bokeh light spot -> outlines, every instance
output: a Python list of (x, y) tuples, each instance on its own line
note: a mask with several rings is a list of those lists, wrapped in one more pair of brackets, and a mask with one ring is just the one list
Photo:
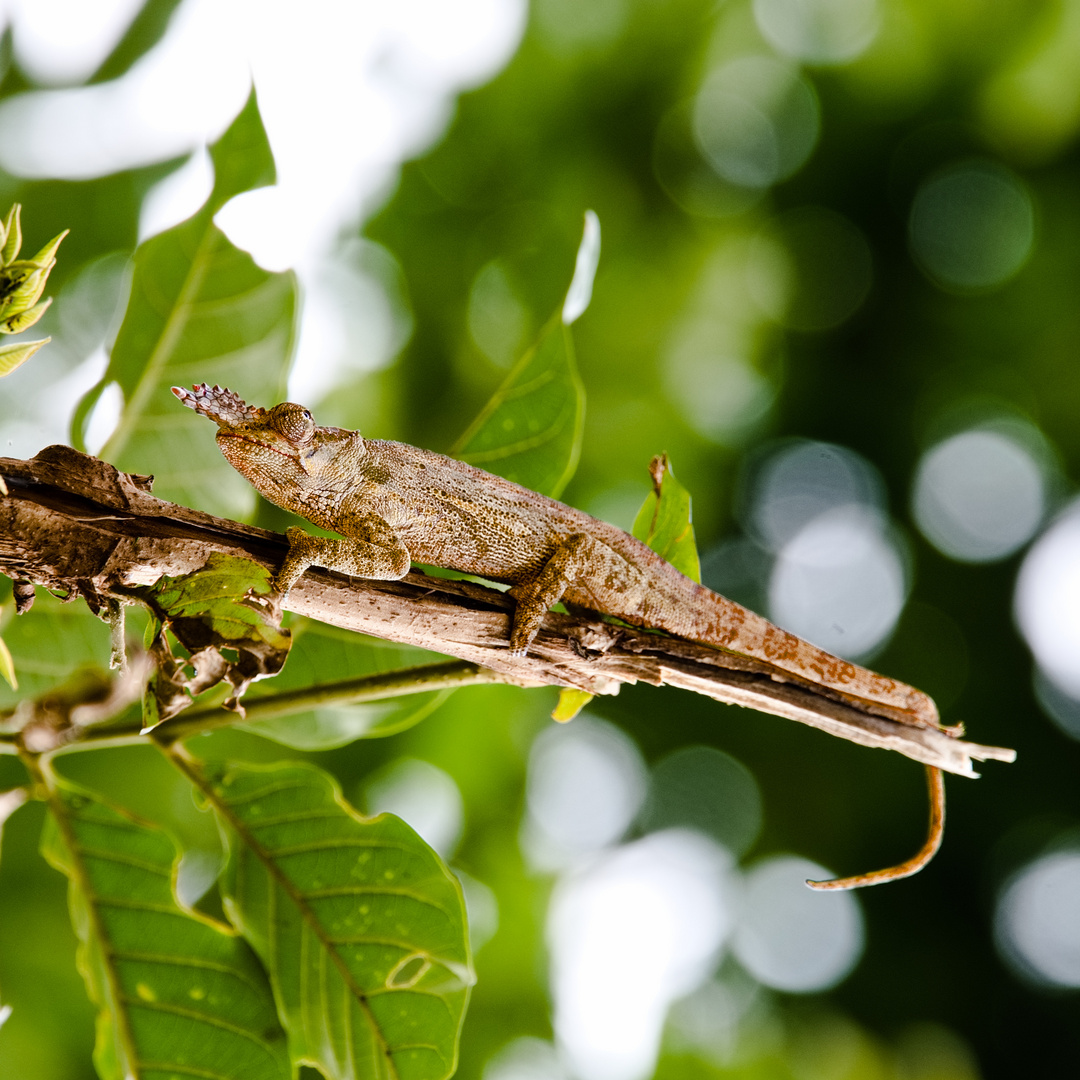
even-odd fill
[(499, 927), (499, 907), (496, 895), (492, 889), (458, 868), (454, 868), (454, 873), (461, 884), (466, 908), (470, 943), (474, 954), (494, 936)]
[(715, 748), (704, 746), (691, 746), (674, 751), (659, 761), (652, 772), (649, 796), (642, 815), (642, 826), (653, 831), (676, 827), (692, 828), (715, 838), (736, 856), (744, 854), (757, 838), (762, 823), (762, 801), (756, 782), (749, 770), (734, 758)]
[(1000, 285), (1017, 273), (1032, 252), (1035, 229), (1035, 213), (1032, 197), (1023, 181), (996, 162), (972, 161), (950, 167), (927, 180), (916, 193), (909, 220), (909, 237), (914, 256), (933, 281), (944, 287), (977, 292)]
[(196, 213), (202, 206), (211, 193), (214, 177), (213, 166), (207, 149), (203, 147), (194, 153), (186, 163), (153, 186), (144, 197), (139, 218), (139, 238), (140, 242), (180, 223)]
[(460, 838), (464, 823), (464, 804), (457, 784), (447, 773), (428, 762), (416, 759), (403, 758), (396, 761), (387, 769), (371, 778), (366, 785), (364, 802), (370, 814), (389, 812), (401, 818), (444, 858), (451, 858)]
[(483, 1073), (483, 1080), (570, 1080), (553, 1043), (533, 1037), (520, 1037), (505, 1045), (488, 1061)]
[[(839, 325), (852, 316), (863, 303), (871, 287), (873, 268), (870, 248), (862, 232), (846, 218), (836, 212), (820, 207), (803, 207), (779, 216), (751, 247), (748, 258), (747, 279), (755, 300), (768, 315), (790, 329), (805, 332), (823, 331)], [(770, 283), (779, 276), (782, 288)]]
[(921, 459), (915, 477), (912, 510), (922, 533), (943, 553), (960, 561), (987, 562), (1006, 557), (1028, 541), (1041, 523), (1045, 511), (1046, 495), (1042, 469), (1029, 451), (1009, 436), (993, 430), (972, 430), (953, 436), (930, 449)]
[(40, 84), (78, 83), (91, 76), (114, 49), (143, 5), (142, 0), (96, 0), (89, 4), (81, 0), (11, 0), (4, 6), (10, 11), (14, 54), (19, 66), (31, 79)]
[(807, 860), (791, 856), (778, 856), (757, 864), (746, 874), (738, 924), (732, 939), (732, 949), (742, 965), (764, 985), (790, 992), (812, 992), (834, 986), (852, 970), (863, 949), (863, 922), (857, 899), (849, 892), (820, 893), (806, 888), (805, 881), (831, 878), (831, 872)]
[(713, 441), (730, 445), (753, 432), (776, 398), (771, 381), (744, 359), (731, 355), (718, 355), (711, 350), (714, 343), (697, 334), (706, 327), (696, 326), (679, 336), (668, 356), (665, 383), (670, 396), (677, 402), (696, 431)]
[(520, 298), (505, 268), (500, 261), (494, 260), (484, 265), (477, 274), (470, 290), (467, 313), (469, 332), (480, 351), (499, 367), (509, 368), (525, 343), (529, 327), (529, 311)]
[(561, 880), (553, 896), (548, 918), (557, 1039), (566, 1056), (571, 1073), (582, 1080), (645, 1080), (654, 1070), (667, 1009), (673, 1001), (695, 989), (708, 976), (731, 926), (730, 854), (701, 835), (678, 829), (654, 834), (616, 850), (577, 875)]
[(1074, 739), (1080, 740), (1080, 699), (1074, 697), (1061, 688), (1040, 669), (1036, 666), (1033, 675), (1033, 688), (1036, 699), (1044, 713), (1051, 719), (1060, 730)]
[(820, 515), (807, 524), (781, 551), (774, 566), (769, 585), (769, 617), (780, 626), (842, 657), (855, 658), (871, 652), (889, 636), (901, 613), (906, 597), (905, 571), (899, 553), (880, 515), (860, 506), (844, 506)]
[(1075, 503), (1050, 526), (1025, 555), (1018, 577), (1015, 596), (1015, 612), (1021, 630), (1038, 663), (1048, 677), (1071, 698), (1080, 699), (1080, 503)]
[(995, 917), (995, 938), (1002, 955), (1023, 974), (1035, 981), (1058, 987), (1080, 987), (1080, 852), (1059, 852), (1036, 860), (1019, 872), (1006, 886), (998, 901)]
[(721, 178), (744, 188), (764, 188), (793, 174), (807, 160), (817, 140), (821, 114), (815, 92), (794, 66), (771, 57), (747, 56), (729, 62), (708, 75), (696, 97), (693, 110), (693, 132), (700, 151)]
[(603, 49), (615, 43), (627, 24), (627, 0), (592, 0), (588, 3), (581, 3), (577, 0), (534, 0), (532, 7), (538, 28), (552, 51), (561, 54), (569, 54), (579, 51)]
[(753, 0), (753, 11), (758, 27), (765, 38), (780, 51), (795, 58), (813, 63), (842, 63), (855, 59), (869, 47), (878, 32), (880, 17), (876, 0)]
[(636, 816), (646, 794), (646, 768), (633, 741), (614, 726), (587, 716), (576, 719), (572, 725), (546, 728), (535, 740), (530, 755), (527, 783), (527, 815), (523, 827), (522, 844), (530, 861), (538, 868), (550, 870), (567, 866), (619, 840)]
[(750, 496), (743, 508), (744, 525), (759, 544), (777, 553), (807, 524), (824, 512), (846, 505), (862, 505), (880, 509), (884, 502), (883, 485), (875, 470), (863, 457), (845, 447), (822, 442), (797, 440), (785, 443), (751, 463), (744, 484)]

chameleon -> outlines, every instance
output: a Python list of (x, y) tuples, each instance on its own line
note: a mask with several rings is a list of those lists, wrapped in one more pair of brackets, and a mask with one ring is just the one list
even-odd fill
[(399, 442), (364, 438), (359, 431), (316, 425), (308, 408), (287, 401), (266, 409), (249, 405), (231, 390), (199, 383), (191, 389), (171, 388), (184, 405), (218, 423), (216, 442), (226, 460), (269, 501), (325, 529), (341, 534), (342, 539), (314, 537), (295, 527), (288, 529), (289, 552), (275, 579), (276, 589), (285, 594), (312, 565), (362, 578), (386, 580), (404, 578), (415, 561), (506, 583), (517, 604), (507, 644), (512, 655), (525, 655), (549, 609), (561, 600), (570, 608), (603, 614), (758, 660), (793, 682), (832, 692), (840, 701), (917, 726), (940, 727), (937, 706), (926, 693), (833, 655), (687, 577), (642, 542), (622, 530), (581, 511), (454, 458)]
[[(286, 531), (290, 548), (273, 584), (284, 595), (312, 565), (367, 579), (393, 580), (405, 577), (414, 561), (506, 583), (516, 603), (507, 645), (513, 655), (525, 655), (554, 603), (615, 618), (756, 660), (779, 676), (869, 712), (912, 725), (942, 729), (934, 700), (918, 689), (835, 656), (689, 578), (635, 537), (586, 513), (456, 459), (399, 442), (364, 438), (359, 431), (317, 425), (307, 407), (287, 401), (267, 409), (249, 405), (230, 389), (198, 383), (191, 389), (171, 388), (183, 404), (218, 424), (216, 442), (226, 460), (269, 501), (342, 538), (314, 537), (293, 526)], [(926, 766), (931, 798), (931, 834), (920, 853), (900, 866), (837, 881), (807, 884), (827, 888), (848, 888), (906, 876), (922, 867), (937, 849), (943, 824), (943, 789), (940, 770)]]

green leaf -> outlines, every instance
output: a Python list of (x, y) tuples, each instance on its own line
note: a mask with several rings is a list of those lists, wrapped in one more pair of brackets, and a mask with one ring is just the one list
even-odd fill
[[(268, 695), (330, 684), (348, 679), (432, 663), (431, 652), (344, 631), (312, 620), (301, 620), (292, 627), (293, 642), (285, 668), (272, 681), (255, 684), (244, 700), (249, 705)], [(363, 704), (324, 706), (240, 726), (247, 730), (293, 748), (308, 751), (332, 749), (362, 738), (384, 737), (407, 729), (431, 714), (448, 696), (449, 690), (419, 692), (405, 697)]]
[[(164, 574), (154, 585), (137, 591), (159, 625), (150, 649), (158, 665), (149, 685), (155, 705), (150, 726), (177, 713), (190, 703), (190, 697), (226, 680), (233, 688), (233, 696), (225, 707), (238, 709), (238, 701), (250, 683), (260, 677), (276, 674), (283, 666), (292, 640), (288, 631), (281, 628), (280, 600), (273, 587), (269, 570), (249, 560), (212, 551), (202, 569), (176, 578)], [(166, 627), (191, 655), (187, 663), (175, 659), (164, 631)]]
[(37, 352), (41, 348), (50, 342), (52, 338), (46, 338), (31, 342), (14, 343), (0, 347), (0, 377), (7, 376)]
[(535, 345), (525, 354), (453, 449), (455, 457), (546, 495), (557, 498), (573, 474), (579, 457), (584, 425), (584, 390), (576, 370), (571, 333), (558, 312), (546, 325)]
[(403, 1080), (439, 1080), (452, 1074), (456, 1065), (458, 1037), (473, 976), (461, 887), (436, 854), (403, 821), (386, 814), (366, 820), (344, 801), (333, 779), (313, 766), (294, 764), (257, 767), (233, 764), (222, 767), (210, 780), (192, 773), (225, 825), (230, 855), (222, 886), (226, 911), (267, 965), (294, 1061), (315, 1065), (331, 1080), (399, 1077)]
[(163, 37), (168, 28), (175, 9), (179, 6), (180, 0), (148, 0), (141, 7), (110, 54), (88, 81), (90, 84), (111, 81), (124, 74)]
[(274, 184), (276, 180), (276, 169), (271, 149), (259, 112), (256, 93), (253, 88), (243, 109), (218, 141), (210, 147), (210, 155), (215, 171), (215, 182), (206, 207), (213, 214), (235, 195)]
[[(101, 456), (130, 471), (155, 472), (157, 495), (235, 517), (251, 509), (250, 487), (222, 458), (200, 419), (179, 407), (168, 386), (199, 381), (229, 385), (246, 398), (281, 397), (294, 342), (299, 287), (292, 272), (271, 273), (260, 268), (248, 254), (234, 247), (213, 222), (214, 213), (232, 196), (273, 181), (273, 165), (254, 95), (211, 152), (217, 174), (211, 198), (193, 218), (144, 242), (135, 253), (131, 296), (102, 383), (117, 382), (126, 401), (117, 427), (102, 449)], [(88, 392), (87, 399), (101, 394), (101, 383)]]
[(577, 254), (575, 272), (563, 306), (547, 323), (535, 344), (527, 351), (452, 450), (460, 459), (555, 499), (560, 495), (576, 469), (583, 438), (585, 395), (576, 367), (570, 325), (588, 308), (600, 252), (600, 224), (592, 210), (585, 213), (584, 235)]
[(645, 543), (687, 577), (700, 583), (700, 565), (691, 518), (691, 499), (689, 493), (675, 478), (665, 454), (654, 459), (649, 468), (655, 489), (646, 499), (635, 520), (632, 531), (635, 537)]
[(274, 593), (270, 571), (249, 560), (212, 551), (204, 567), (192, 573), (177, 577), (164, 576), (141, 595), (154, 597), (157, 616), (173, 626), (184, 620), (198, 620), (216, 641), (235, 646), (262, 643), (276, 650), (287, 651), (290, 643), (289, 632), (281, 628), (266, 605), (253, 602), (253, 597), (268, 597)]
[(246, 943), (226, 927), (182, 908), (174, 896), (177, 849), (165, 833), (134, 818), (54, 776), (42, 848), (47, 860), (69, 878), (69, 907), (79, 943), (78, 965), (98, 1014), (94, 1061), (101, 1080), (168, 1080), (194, 1077), (203, 1080), (288, 1080), (291, 1074), (285, 1043), (265, 974)]

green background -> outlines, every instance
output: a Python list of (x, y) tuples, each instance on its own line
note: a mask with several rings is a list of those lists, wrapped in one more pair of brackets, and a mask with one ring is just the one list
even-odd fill
[[(691, 213), (681, 173), (672, 181), (664, 141), (706, 71), (724, 57), (766, 51), (747, 4), (681, 0), (583, 4), (598, 17), (569, 32), (569, 4), (537, 0), (523, 44), (503, 73), (465, 96), (439, 145), (403, 168), (398, 187), (362, 231), (398, 259), (414, 333), (392, 366), (346, 382), (315, 407), (318, 419), (446, 452), (501, 380), (504, 370), (480, 351), (469, 328), (470, 292), (481, 270), (496, 259), (517, 301), (522, 344), (539, 330), (566, 290), (585, 207), (596, 210), (605, 232), (592, 306), (573, 332), (588, 405), (580, 466), (562, 498), (628, 528), (648, 489), (647, 462), (665, 451), (691, 494), (705, 582), (760, 605), (767, 563), (734, 575), (722, 545), (742, 536), (738, 511), (754, 456), (786, 436), (820, 440), (853, 448), (876, 466), (910, 558), (911, 597), (890, 643), (873, 657), (873, 667), (926, 688), (977, 741), (1018, 748), (1015, 766), (988, 766), (981, 781), (951, 780), (945, 848), (919, 877), (859, 896), (866, 921), (866, 952), (852, 975), (826, 995), (768, 997), (768, 1017), (780, 1034), (764, 1051), (726, 1069), (674, 1051), (660, 1060), (663, 1077), (1071, 1076), (1080, 1060), (1076, 993), (1031, 986), (1003, 962), (993, 943), (994, 903), (1012, 872), (1050, 848), (1069, 843), (1080, 821), (1076, 779), (1080, 748), (1042, 714), (1032, 695), (1032, 661), (1011, 617), (1019, 554), (991, 565), (966, 565), (944, 557), (918, 533), (908, 506), (918, 456), (960, 416), (1019, 418), (1036, 427), (1059, 459), (1063, 501), (1080, 464), (1078, 336), (1080, 269), (1080, 45), (1064, 4), (951, 0), (884, 4), (885, 24), (874, 45), (853, 63), (804, 68), (820, 104), (821, 136), (804, 166), (744, 204), (718, 184)], [(347, 795), (397, 757), (419, 757), (449, 772), (464, 794), (466, 830), (454, 864), (495, 890), (500, 930), (476, 956), (478, 979), (465, 1025), (459, 1076), (479, 1077), (489, 1057), (514, 1035), (551, 1036), (542, 923), (551, 880), (527, 871), (518, 845), (528, 747), (554, 705), (555, 692), (482, 687), (458, 691), (413, 730), (309, 757), (338, 776)], [(700, 742), (726, 750), (754, 773), (764, 801), (764, 829), (746, 859), (790, 851), (848, 873), (905, 858), (920, 840), (926, 815), (921, 770), (902, 757), (858, 748), (795, 725), (674, 691), (638, 687), (591, 703), (591, 712), (624, 728), (651, 763), (677, 747)], [(29, 805), (5, 826), (0, 870), (0, 990), (17, 1011), (0, 1033), (0, 1074), (41, 1079), (91, 1077), (92, 1013), (75, 970), (63, 880), (36, 855), (41, 808)], [(1034, 250), (1016, 275), (994, 289), (967, 291), (937, 284), (912, 256), (907, 226), (916, 189), (938, 169), (970, 156), (997, 161), (1023, 180), (1036, 208)], [(22, 201), (28, 250), (70, 227), (49, 287), (61, 318), (65, 287), (91, 259), (133, 253), (141, 196), (180, 161), (95, 180), (26, 182), (0, 173), (0, 206)], [(696, 430), (663, 368), (670, 340), (696, 304), (741, 333), (766, 407), (710, 439)], [(211, 843), (181, 781), (147, 748), (78, 755), (63, 771), (197, 843)], [(810, 330), (830, 301), (828, 253), (785, 232), (785, 212), (821, 206), (854, 222), (870, 247), (873, 284), (856, 312), (836, 326)], [(796, 278), (787, 327), (752, 314), (716, 266), (764, 229), (788, 236)], [(107, 630), (70, 608), (71, 628), (50, 656), (57, 669), (107, 654)], [(214, 735), (221, 750), (251, 761), (277, 760), (288, 752), (247, 733)], [(825, 1034), (850, 1048), (814, 1073), (804, 1047)], [(111, 62), (115, 75), (152, 43), (151, 18)], [(184, 482), (191, 505), (215, 509), (195, 475)], [(9, 64), (0, 98), (27, 88), (27, 79)], [(18, 414), (0, 385), (0, 425)], [(15, 764), (0, 758), (0, 781), (18, 782)], [(152, 473), (159, 463), (134, 461), (129, 448), (123, 465)]]

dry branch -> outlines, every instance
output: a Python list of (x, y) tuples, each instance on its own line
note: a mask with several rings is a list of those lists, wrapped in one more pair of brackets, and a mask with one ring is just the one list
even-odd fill
[[(289, 592), (286, 609), (336, 626), (439, 652), (485, 666), (506, 682), (524, 686), (567, 685), (598, 694), (615, 694), (624, 682), (677, 686), (723, 701), (796, 720), (857, 743), (895, 750), (915, 760), (973, 777), (972, 760), (1014, 760), (1014, 751), (962, 741), (945, 729), (917, 726), (886, 707), (857, 708), (818, 686), (803, 685), (764, 664), (692, 642), (575, 616), (550, 613), (527, 658), (509, 656), (507, 644), (514, 601), (495, 588), (413, 572), (401, 581), (368, 581), (313, 569)], [(283, 536), (159, 500), (149, 493), (151, 478), (122, 474), (104, 462), (55, 445), (30, 460), (0, 459), (0, 480), (6, 481), (7, 495), (0, 495), (0, 570), (15, 579), (82, 595), (96, 612), (110, 601), (129, 599), (133, 587), (151, 584), (163, 574), (178, 575), (201, 569), (212, 551), (244, 556), (276, 571), (287, 546)], [(25, 608), (28, 589), (16, 590)]]

